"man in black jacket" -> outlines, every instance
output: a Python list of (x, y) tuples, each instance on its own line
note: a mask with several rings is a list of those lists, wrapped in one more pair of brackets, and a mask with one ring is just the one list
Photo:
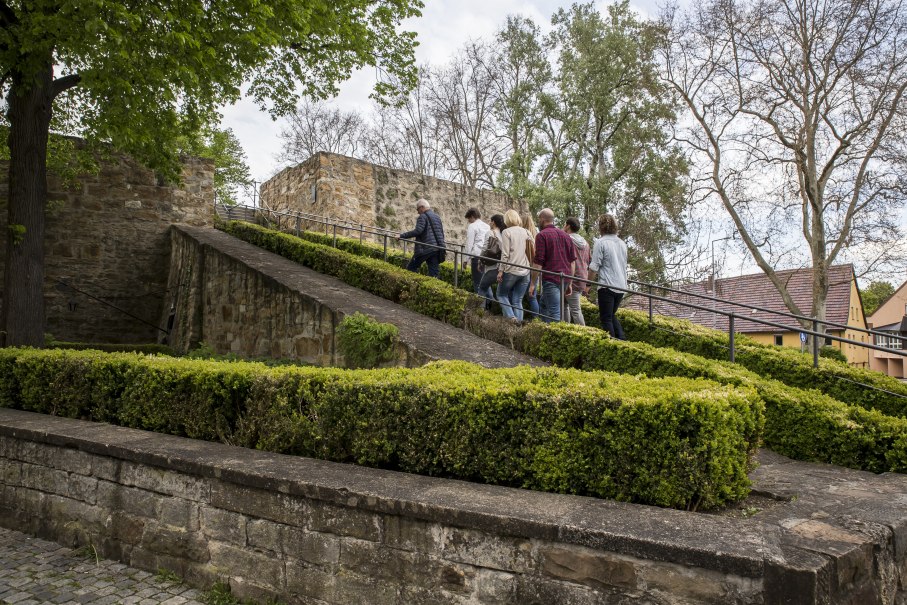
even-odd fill
[(441, 259), (442, 249), (445, 245), (443, 226), (440, 217), (431, 209), (428, 201), (424, 199), (418, 199), (416, 208), (419, 215), (414, 229), (399, 235), (400, 239), (415, 238), (416, 243), (413, 257), (407, 266), (408, 271), (418, 272), (423, 263), (427, 263), (429, 276), (438, 278)]

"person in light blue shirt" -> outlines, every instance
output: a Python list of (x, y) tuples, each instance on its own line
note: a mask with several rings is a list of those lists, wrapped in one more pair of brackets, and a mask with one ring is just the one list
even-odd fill
[(598, 288), (598, 302), (601, 328), (608, 331), (612, 338), (625, 340), (623, 329), (615, 314), (627, 288), (627, 244), (617, 236), (618, 223), (612, 214), (604, 214), (599, 219), (598, 224), (601, 237), (594, 242), (589, 268), (590, 272), (597, 274)]

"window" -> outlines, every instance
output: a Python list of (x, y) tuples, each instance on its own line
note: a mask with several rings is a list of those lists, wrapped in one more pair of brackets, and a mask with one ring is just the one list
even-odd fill
[(903, 339), (894, 335), (875, 335), (875, 345), (883, 347), (898, 350), (902, 350), (904, 342)]
[(775, 334), (774, 337), (774, 344), (777, 346), (782, 346), (783, 344), (783, 334)]

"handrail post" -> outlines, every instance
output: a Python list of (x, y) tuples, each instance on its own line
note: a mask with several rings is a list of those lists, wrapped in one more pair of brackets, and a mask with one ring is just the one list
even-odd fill
[(652, 285), (648, 283), (648, 311), (649, 321), (650, 327), (654, 323), (653, 314), (653, 306), (652, 289)]
[[(566, 299), (564, 279), (564, 273), (560, 271), (560, 312), (560, 316), (559, 321), (565, 321), (566, 309)], [(530, 272), (530, 280), (531, 278), (531, 270)]]
[(459, 266), (460, 260), (458, 251), (454, 250), (454, 284), (453, 284), (455, 288), (459, 287)]
[(300, 230), (301, 224), (301, 220), (299, 216), (297, 216), (296, 219), (296, 227), (295, 225), (296, 236), (299, 237), (301, 233), (301, 228)]
[(364, 243), (363, 242), (364, 236), (364, 226), (361, 222), (360, 225), (360, 244)]
[[(819, 365), (819, 357), (818, 334), (813, 334), (813, 364), (816, 369)], [(816, 333), (818, 332), (817, 327), (818, 329), (817, 320), (813, 318), (812, 325), (812, 331)]]
[(388, 241), (388, 237), (387, 233), (383, 233), (383, 260), (387, 262), (387, 253)]
[(336, 230), (337, 232), (337, 227), (336, 223), (332, 223), (333, 231), (333, 247), (337, 248), (337, 235)]
[(729, 352), (731, 362), (735, 362), (735, 316), (732, 312), (729, 316)]

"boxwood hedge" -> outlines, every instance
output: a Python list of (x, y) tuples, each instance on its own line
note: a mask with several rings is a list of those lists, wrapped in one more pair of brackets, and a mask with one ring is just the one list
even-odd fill
[(754, 427), (761, 423), (761, 402), (754, 389), (683, 378), (652, 379), (609, 373), (550, 368), (485, 369), (465, 362), (440, 362), (417, 369), (345, 370), (330, 368), (269, 368), (259, 363), (230, 363), (88, 351), (0, 349), (0, 405), (287, 453), (433, 475), (558, 492), (582, 494), (681, 508), (710, 508), (745, 497), (748, 489), (747, 469)]
[[(826, 462), (866, 470), (907, 472), (905, 429), (901, 400), (836, 378), (841, 376), (900, 392), (904, 387), (883, 375), (858, 369), (830, 360), (821, 360), (818, 373), (811, 365), (811, 358), (794, 351), (760, 345), (745, 336), (737, 336), (738, 360), (754, 371), (728, 362), (728, 339), (725, 333), (676, 318), (656, 316), (651, 326), (646, 313), (621, 309), (619, 314), (631, 343), (612, 341), (600, 332), (581, 331), (591, 335), (592, 341), (574, 342), (569, 331), (577, 328), (560, 324), (532, 324), (527, 329), (536, 333), (536, 344), (524, 343), (523, 351), (567, 367), (582, 367), (663, 376), (675, 375), (705, 377), (727, 384), (756, 385), (767, 404), (764, 443), (778, 452), (798, 459)], [(338, 243), (351, 253), (375, 257), (384, 249), (338, 237)], [(588, 326), (599, 327), (598, 308), (584, 299), (583, 311)], [(541, 332), (559, 345), (539, 350)], [(313, 240), (333, 243), (332, 237), (308, 232)], [(820, 387), (825, 394), (811, 388)], [(452, 270), (446, 278), (452, 281)]]
[[(843, 402), (869, 409), (876, 409), (889, 416), (907, 417), (907, 385), (881, 373), (852, 366), (830, 358), (820, 358), (818, 369), (812, 366), (812, 357), (789, 347), (778, 347), (759, 344), (748, 338), (738, 336), (735, 340), (735, 359), (737, 363), (763, 376), (776, 379), (788, 385), (801, 388), (815, 388)], [(618, 313), (628, 339), (663, 346), (713, 359), (728, 359), (728, 338), (726, 333), (701, 326), (685, 320), (656, 316), (650, 326), (647, 313), (624, 309)]]
[[(598, 330), (568, 324), (558, 323), (549, 325), (533, 324), (525, 328), (524, 347), (526, 351), (559, 366), (644, 374), (651, 377), (676, 376), (706, 378), (724, 384), (755, 388), (765, 403), (764, 443), (774, 451), (797, 459), (824, 462), (877, 472), (907, 472), (907, 419), (887, 416), (877, 411), (846, 404), (818, 391), (796, 388), (762, 376), (727, 361), (710, 360), (700, 356), (638, 342), (617, 341)], [(747, 440), (757, 439), (762, 426), (747, 427)]]
[(428, 316), (459, 327), (463, 327), (463, 315), (468, 309), (481, 307), (482, 302), (479, 297), (439, 280), (392, 266), (382, 261), (361, 256), (322, 244), (314, 243), (289, 234), (276, 231), (245, 222), (234, 221), (218, 225), (225, 231), (245, 241), (299, 263), (321, 273), (339, 278), (346, 283), (359, 288)]

